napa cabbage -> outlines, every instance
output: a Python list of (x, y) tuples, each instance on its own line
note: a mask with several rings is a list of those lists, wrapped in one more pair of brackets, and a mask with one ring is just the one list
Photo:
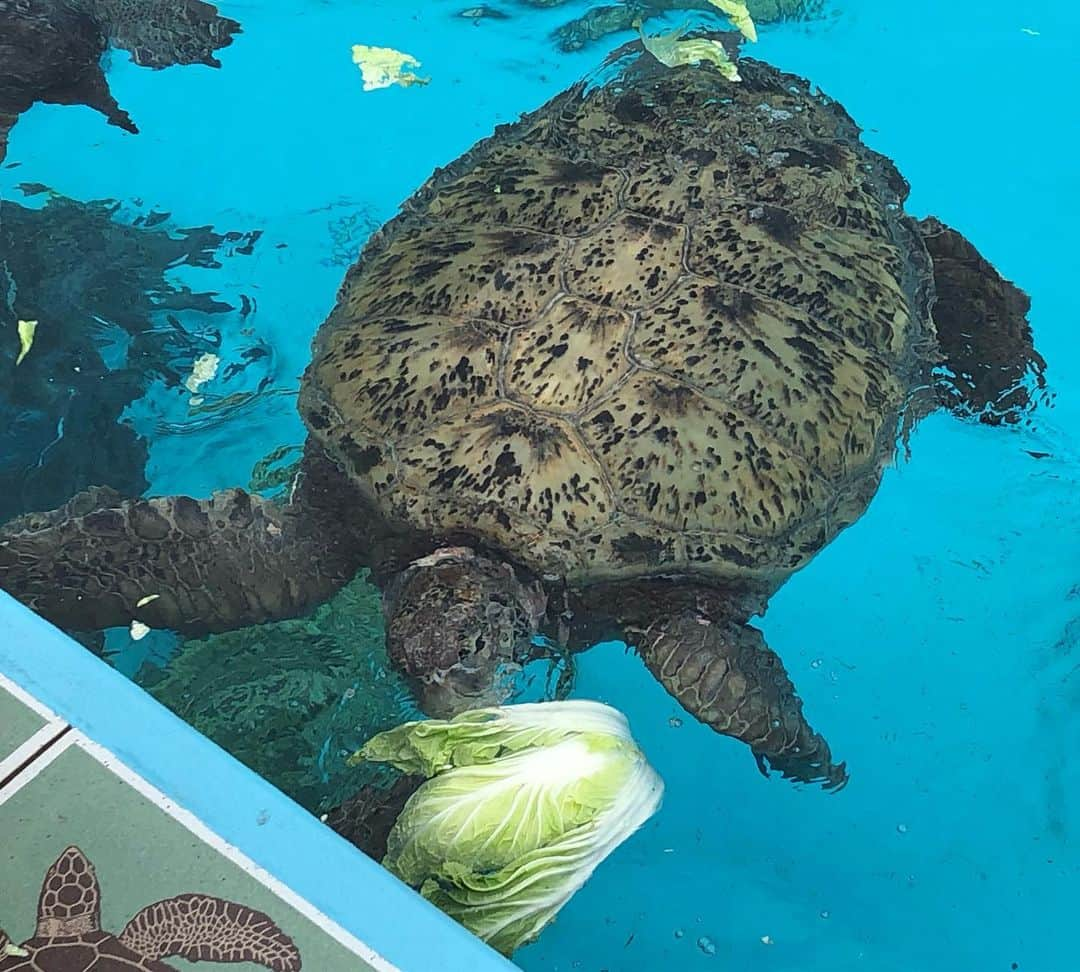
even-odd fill
[(429, 777), (405, 805), (389, 836), (384, 866), (505, 955), (533, 939), (592, 874), (597, 865), (659, 809), (664, 786), (632, 738), (626, 718), (616, 710), (596, 702), (575, 700), (515, 705), (469, 711), (451, 719), (409, 723), (373, 737), (352, 759), (390, 763), (402, 771)]

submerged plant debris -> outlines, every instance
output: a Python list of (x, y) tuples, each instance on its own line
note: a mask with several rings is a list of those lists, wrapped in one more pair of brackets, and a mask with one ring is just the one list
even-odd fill
[(293, 482), (300, 468), (303, 450), (303, 445), (284, 445), (276, 448), (257, 462), (252, 471), (248, 487), (250, 492), (271, 496), (278, 495)]
[(136, 679), (179, 716), (312, 812), (322, 812), (339, 804), (369, 779), (385, 779), (389, 773), (373, 771), (365, 777), (346, 767), (345, 758), (373, 734), (419, 716), (402, 679), (392, 671), (385, 650), (380, 593), (368, 582), (366, 570), (307, 617), (255, 626), (184, 642), (165, 670), (145, 666)]
[(684, 38), (685, 28), (679, 28), (669, 33), (651, 36), (645, 34), (639, 21), (636, 25), (640, 31), (642, 44), (649, 53), (667, 67), (698, 64), (704, 62), (713, 63), (727, 80), (737, 82), (741, 80), (737, 66), (730, 57), (721, 41), (700, 37)]
[(201, 404), (203, 400), (198, 394), (202, 386), (216, 377), (220, 363), (220, 356), (207, 352), (200, 355), (194, 362), (190, 373), (185, 380), (184, 386), (192, 394), (191, 405)]
[(746, 3), (741, 0), (709, 0), (710, 3), (724, 14), (732, 26), (741, 33), (744, 37), (752, 42), (756, 42), (757, 38), (756, 29)]
[(19, 342), (19, 352), (16, 358), (15, 363), (16, 367), (20, 365), (32, 348), (38, 322), (35, 320), (19, 320), (17, 326), (17, 330)]

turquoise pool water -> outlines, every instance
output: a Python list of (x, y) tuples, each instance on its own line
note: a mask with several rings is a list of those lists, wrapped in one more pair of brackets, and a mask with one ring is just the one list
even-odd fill
[[(872, 147), (894, 159), (912, 186), (908, 212), (937, 215), (965, 233), (998, 268), (1032, 295), (1032, 323), (1056, 398), (1029, 429), (994, 430), (933, 415), (913, 435), (911, 459), (891, 466), (868, 513), (774, 596), (761, 626), (795, 679), (812, 720), (851, 769), (851, 784), (835, 796), (759, 777), (745, 748), (693, 723), (620, 645), (601, 645), (582, 657), (574, 694), (609, 701), (629, 715), (636, 736), (668, 786), (662, 812), (602, 866), (539, 941), (514, 957), (525, 970), (973, 970), (1069, 970), (1080, 966), (1073, 918), (1080, 893), (1080, 652), (1080, 358), (1075, 349), (1080, 101), (1080, 10), (1063, 2), (941, 4), (927, 0), (838, 0), (825, 20), (763, 28), (754, 55), (811, 79), (850, 111)], [(585, 3), (542, 12), (505, 3), (509, 20), (455, 18), (464, 0), (353, 2), (222, 3), (245, 30), (220, 56), (224, 67), (145, 71), (115, 52), (108, 75), (113, 91), (143, 129), (137, 138), (108, 127), (88, 109), (36, 106), (15, 127), (0, 190), (26, 203), (15, 185), (36, 181), (77, 200), (118, 198), (133, 211), (167, 210), (174, 225), (263, 232), (250, 253), (224, 259), (221, 269), (178, 268), (174, 278), (191, 286), (255, 297), (257, 311), (220, 320), (226, 352), (259, 343), (274, 352), (258, 374), (270, 382), (218, 421), (193, 419), (183, 398), (157, 385), (131, 409), (131, 420), (149, 439), (148, 479), (153, 492), (199, 494), (247, 482), (253, 465), (275, 446), (303, 440), (293, 398), (314, 331), (333, 303), (348, 253), (429, 175), (499, 123), (513, 120), (593, 68), (615, 40), (570, 56), (554, 51), (547, 33)], [(348, 52), (354, 42), (391, 46), (417, 56), (430, 86), (364, 93)]]

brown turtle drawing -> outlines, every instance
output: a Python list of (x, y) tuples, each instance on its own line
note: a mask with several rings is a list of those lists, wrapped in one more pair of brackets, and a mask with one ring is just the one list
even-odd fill
[(82, 493), (59, 510), (25, 515), (0, 529), (0, 585), (58, 625), (83, 631), (132, 622), (198, 634), (305, 614), (367, 566), (383, 593), (389, 656), (412, 680), (424, 711), (441, 716), (493, 699), (492, 683), (542, 650), (537, 634), (574, 651), (613, 637), (627, 640), (666, 689), (701, 722), (748, 745), (761, 769), (838, 788), (848, 775), (808, 720), (784, 665), (751, 622), (781, 585), (867, 509), (904, 429), (939, 406), (990, 424), (1021, 421), (1045, 382), (1025, 314), (1030, 302), (953, 229), (903, 212), (909, 187), (891, 161), (866, 146), (848, 112), (807, 81), (751, 59), (740, 59), (738, 84), (706, 65), (665, 68), (638, 44), (627, 45), (603, 70), (483, 140), (431, 177), (366, 245), (318, 333), (298, 404), (310, 434), (299, 474), (285, 503), (230, 489), (210, 497), (126, 498), (106, 489)]
[(275, 972), (299, 972), (302, 967), (300, 953), (291, 939), (266, 915), (239, 904), (204, 894), (184, 894), (154, 903), (139, 911), (116, 936), (100, 928), (101, 890), (92, 864), (77, 846), (70, 846), (61, 854), (45, 875), (39, 898), (36, 931), (31, 938), (16, 946), (0, 928), (0, 972), (177, 972), (176, 968), (161, 960), (171, 957), (215, 963), (255, 963)]

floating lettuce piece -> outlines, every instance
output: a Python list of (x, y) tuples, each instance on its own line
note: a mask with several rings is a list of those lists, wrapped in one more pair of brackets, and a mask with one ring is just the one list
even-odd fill
[(4, 931), (0, 928), (0, 960), (6, 957), (15, 957), (24, 958), (29, 956), (29, 952), (19, 946), (15, 945)]
[(715, 64), (725, 79), (736, 82), (741, 80), (736, 64), (730, 58), (721, 42), (705, 38), (680, 39), (686, 30), (685, 26), (677, 28), (669, 33), (652, 36), (646, 35), (641, 27), (641, 22), (637, 21), (634, 25), (638, 28), (644, 48), (663, 64), (669, 67), (696, 64), (706, 61)]
[(757, 42), (756, 28), (745, 2), (741, 0), (708, 0), (711, 4), (723, 12), (728, 18), (730, 23), (747, 39), (752, 42)]
[(15, 363), (17, 367), (22, 362), (32, 347), (38, 323), (36, 320), (18, 320), (17, 325), (17, 329), (20, 345), (20, 350)]
[(132, 620), (129, 630), (130, 636), (133, 641), (140, 641), (150, 633), (151, 628), (143, 622), (136, 620)]
[(363, 80), (363, 90), (368, 91), (389, 87), (395, 83), (401, 86), (424, 85), (431, 79), (419, 77), (409, 69), (420, 67), (421, 63), (410, 55), (388, 48), (363, 45), (352, 46), (352, 60), (360, 68)]
[(598, 864), (658, 810), (664, 786), (631, 737), (624, 715), (597, 702), (574, 700), (473, 710), (452, 719), (409, 723), (374, 737), (350, 761), (385, 761), (404, 771), (430, 777), (409, 799), (389, 835), (384, 866), (470, 930), (505, 954), (534, 939), (590, 876)]
[(220, 359), (218, 355), (211, 353), (203, 353), (193, 362), (192, 371), (185, 380), (184, 385), (193, 395), (197, 395), (202, 386), (216, 377), (220, 363)]

